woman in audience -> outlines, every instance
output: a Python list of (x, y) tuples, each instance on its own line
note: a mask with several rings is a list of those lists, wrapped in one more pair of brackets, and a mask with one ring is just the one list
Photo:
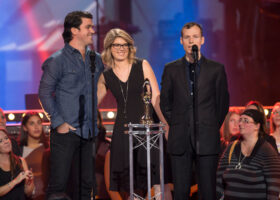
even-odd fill
[(24, 200), (25, 196), (31, 196), (34, 188), (33, 178), (33, 174), (31, 170), (29, 170), (25, 160), (22, 158), (15, 155), (12, 151), (12, 147), (10, 139), (9, 139), (6, 131), (4, 128), (0, 128), (0, 200)]
[[(16, 141), (13, 136), (11, 136), (8, 132), (9, 139), (11, 140), (12, 146), (12, 150), (15, 155), (20, 156), (20, 149)], [(6, 126), (6, 118), (4, 112), (2, 108), (0, 108), (0, 128), (2, 128), (6, 130), (8, 133)]]
[(267, 123), (266, 125), (267, 120), (264, 110), (263, 105), (258, 101), (252, 100), (250, 101), (246, 104), (245, 109), (252, 109), (257, 110), (262, 113), (263, 117), (265, 131), (267, 134)]
[(19, 142), (22, 154), (21, 153), (22, 157), (26, 159), (27, 163), (34, 173), (35, 192), (31, 199), (41, 200), (45, 198), (45, 192), (46, 182), (47, 178), (46, 177), (48, 173), (46, 170), (47, 160), (45, 157), (48, 153), (46, 152), (49, 151), (49, 143), (47, 139), (43, 130), (42, 120), (37, 112), (30, 112), (26, 113), (22, 120), (20, 138)]
[(6, 118), (3, 110), (2, 109), (1, 107), (0, 109), (0, 128), (2, 128), (6, 129)]
[(278, 151), (280, 154), (280, 102), (278, 102), (274, 105), (270, 119), (270, 129), (271, 135), (275, 138)]
[(237, 140), (228, 146), (220, 160), (217, 173), (217, 195), (218, 199), (237, 199), (271, 200), (273, 199), (278, 200), (280, 189), (280, 158), (273, 148), (264, 138), (265, 133), (263, 123), (263, 116), (258, 110), (249, 109), (244, 111), (241, 115), (239, 124), (241, 137)]
[(251, 101), (249, 102), (248, 102), (245, 108), (245, 110), (250, 109), (259, 110), (257, 111), (261, 112), (263, 119), (263, 124), (264, 130), (266, 134), (264, 135), (264, 139), (268, 141), (276, 151), (278, 151), (277, 148), (276, 142), (274, 138), (275, 137), (273, 137), (267, 133), (270, 133), (268, 132), (267, 123), (266, 123), (267, 121), (263, 106), (260, 102), (256, 101)]
[(223, 124), (221, 128), (221, 141), (222, 153), (229, 143), (237, 138), (239, 134), (239, 120), (240, 116), (238, 111), (236, 110), (230, 110), (226, 116)]

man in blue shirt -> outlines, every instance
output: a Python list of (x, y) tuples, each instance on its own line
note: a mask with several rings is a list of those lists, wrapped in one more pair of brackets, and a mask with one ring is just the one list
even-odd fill
[[(92, 127), (92, 123), (96, 123), (96, 114), (97, 102), (96, 91), (97, 81), (104, 68), (100, 55), (95, 55), (94, 88), (92, 92), (92, 78), (90, 52), (88, 45), (93, 44), (92, 37), (94, 33), (92, 19), (92, 14), (80, 11), (74, 11), (67, 15), (64, 22), (64, 31), (62, 35), (65, 43), (64, 48), (58, 51), (48, 58), (43, 64), (43, 74), (40, 82), (39, 91), (39, 98), (44, 109), (50, 117), (52, 130), (50, 138), (51, 153), (50, 154), (50, 179), (47, 192), (48, 199), (63, 199), (67, 198), (65, 191), (71, 166), (74, 156), (77, 152), (81, 156), (73, 162), (79, 162), (80, 170), (80, 184), (78, 192), (79, 199), (90, 199), (93, 185), (92, 175), (93, 171), (92, 153), (93, 153), (92, 144), (95, 132)], [(96, 109), (92, 114), (92, 105)], [(92, 93), (94, 93), (94, 103), (92, 100)]]

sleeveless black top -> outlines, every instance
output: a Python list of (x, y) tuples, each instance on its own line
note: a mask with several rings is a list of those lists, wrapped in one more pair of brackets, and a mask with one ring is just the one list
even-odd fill
[[(0, 196), (0, 200), (25, 200), (24, 187), (24, 179), (23, 181), (15, 186), (10, 192), (5, 195), (1, 197)], [(14, 176), (15, 177), (11, 177), (11, 171), (5, 171), (0, 168), (0, 186), (6, 185), (7, 183), (11, 181), (18, 176), (18, 174), (23, 170), (19, 167), (16, 168), (16, 172)]]
[[(125, 129), (123, 125), (130, 122), (140, 124), (140, 120), (144, 113), (144, 103), (142, 99), (144, 77), (142, 65), (142, 60), (136, 58), (136, 62), (132, 66), (127, 82), (122, 82), (115, 74), (111, 68), (103, 73), (105, 80), (107, 89), (111, 91), (117, 102), (117, 114), (114, 127), (111, 145), (110, 168), (110, 190), (117, 191), (125, 191), (129, 192), (129, 143), (128, 134), (124, 134)], [(139, 189), (143, 190), (147, 189), (146, 156), (146, 148), (141, 147), (134, 150), (134, 189)], [(153, 163), (151, 163), (152, 167), (152, 175), (154, 167), (153, 168)]]

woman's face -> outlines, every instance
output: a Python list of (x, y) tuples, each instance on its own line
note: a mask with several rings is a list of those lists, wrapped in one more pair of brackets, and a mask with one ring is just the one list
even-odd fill
[(274, 114), (272, 116), (273, 122), (276, 126), (280, 126), (280, 105), (279, 107), (278, 105), (274, 107), (272, 113)]
[(43, 128), (42, 123), (42, 122), (41, 118), (35, 115), (34, 115), (30, 117), (25, 126), (23, 126), (24, 132), (25, 130), (28, 134), (28, 137), (31, 137), (35, 139), (39, 139), (42, 133)]
[(117, 37), (112, 44), (111, 49), (112, 54), (113, 58), (117, 61), (123, 61), (127, 59), (128, 59), (129, 47), (128, 43), (122, 38), (121, 37)]
[(234, 113), (230, 116), (229, 121), (229, 130), (231, 135), (235, 135), (239, 133), (239, 123), (240, 115), (235, 113)]
[(12, 148), (11, 142), (10, 140), (4, 131), (0, 130), (0, 153), (7, 153), (11, 152)]
[(259, 129), (260, 124), (255, 124), (253, 118), (250, 117), (246, 115), (241, 115), (239, 120), (239, 124), (240, 134), (242, 135), (246, 135), (250, 134), (249, 135), (256, 132), (257, 134)]

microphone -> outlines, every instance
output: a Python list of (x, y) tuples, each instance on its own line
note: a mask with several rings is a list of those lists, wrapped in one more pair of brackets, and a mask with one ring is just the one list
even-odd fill
[(197, 63), (198, 59), (198, 46), (197, 45), (193, 45), (192, 48), (192, 56), (194, 60), (194, 63)]

